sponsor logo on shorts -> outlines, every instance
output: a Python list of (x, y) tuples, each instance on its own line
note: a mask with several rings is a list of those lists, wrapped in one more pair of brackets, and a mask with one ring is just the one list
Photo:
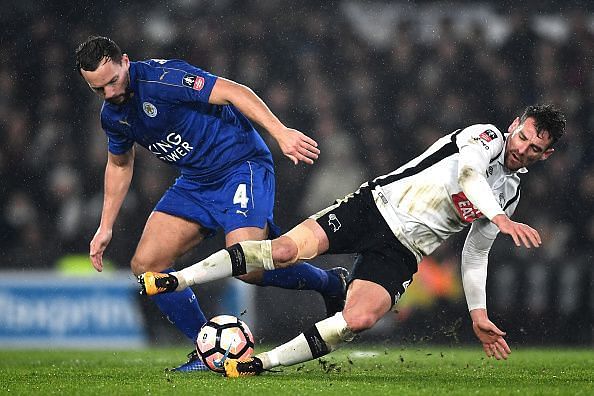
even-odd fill
[(336, 232), (340, 229), (341, 225), (340, 221), (338, 220), (336, 215), (334, 214), (330, 214), (329, 217), (328, 224), (334, 229), (331, 231)]
[(236, 214), (240, 214), (247, 218), (247, 213), (249, 209), (247, 209), (243, 211), (242, 211), (238, 209), (236, 210)]
[(151, 117), (152, 118), (156, 117), (157, 113), (158, 113), (157, 109), (152, 103), (148, 102), (143, 102), (143, 110), (147, 116)]
[(205, 84), (205, 80), (203, 77), (190, 74), (185, 74), (183, 78), (182, 79), (182, 83), (183, 85), (193, 89), (199, 91), (203, 88)]

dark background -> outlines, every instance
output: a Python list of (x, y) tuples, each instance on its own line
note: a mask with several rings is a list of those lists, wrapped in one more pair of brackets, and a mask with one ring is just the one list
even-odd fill
[[(91, 34), (111, 36), (134, 61), (149, 58), (182, 58), (208, 71), (248, 85), (261, 96), (285, 124), (300, 130), (317, 140), (323, 153), (315, 166), (293, 166), (264, 132), (277, 164), (276, 220), (285, 230), (375, 176), (391, 171), (421, 152), (439, 136), (474, 123), (492, 123), (504, 131), (529, 103), (553, 103), (564, 110), (568, 119), (567, 132), (551, 159), (534, 167), (523, 179), (522, 197), (515, 218), (540, 230), (544, 244), (538, 251), (518, 249), (506, 237), (500, 237), (492, 250), (488, 285), (490, 314), (508, 333), (513, 343), (542, 344), (593, 344), (594, 293), (592, 264), (594, 233), (594, 165), (592, 161), (594, 12), (591, 2), (545, 2), (519, 8), (512, 2), (201, 1), (197, 0), (158, 1), (42, 2), (28, 0), (2, 2), (0, 43), (0, 269), (21, 270), (52, 269), (65, 257), (75, 254), (86, 255), (100, 216), (107, 142), (99, 124), (100, 100), (86, 87), (74, 68), (73, 50)], [(459, 287), (459, 256), (464, 234), (447, 242), (434, 256), (438, 271), (448, 279), (445, 290), (435, 286), (435, 279), (416, 279), (418, 299), (388, 317), (363, 339), (399, 342), (464, 342), (471, 338), (470, 323)], [(139, 150), (132, 187), (118, 220), (106, 256), (116, 269), (126, 269), (145, 221), (162, 192), (175, 179), (175, 171), (161, 164), (144, 150)], [(285, 339), (322, 317), (322, 301), (317, 295), (251, 287), (254, 333), (263, 342)], [(234, 292), (228, 281), (202, 287), (196, 291), (207, 316), (215, 316)], [(223, 246), (220, 235), (189, 253), (178, 265), (190, 264)], [(151, 329), (155, 343), (176, 342), (180, 338), (163, 319)], [(333, 257), (315, 261), (324, 268), (339, 264), (351, 267), (352, 257)], [(143, 302), (149, 318), (157, 313)], [(233, 305), (241, 310), (242, 300)]]

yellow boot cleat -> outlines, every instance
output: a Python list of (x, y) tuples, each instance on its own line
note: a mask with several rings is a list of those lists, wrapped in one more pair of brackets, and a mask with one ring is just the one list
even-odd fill
[(258, 357), (252, 357), (245, 360), (230, 359), (226, 359), (224, 363), (225, 377), (236, 378), (244, 376), (253, 376), (261, 374), (264, 370), (262, 362)]
[(140, 294), (151, 296), (162, 293), (175, 292), (179, 284), (178, 279), (173, 275), (166, 273), (146, 272), (136, 277), (141, 287)]

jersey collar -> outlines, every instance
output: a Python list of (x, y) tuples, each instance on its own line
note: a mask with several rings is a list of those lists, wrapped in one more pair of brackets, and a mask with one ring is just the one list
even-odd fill
[(136, 80), (137, 74), (137, 62), (130, 62), (129, 72), (130, 84), (130, 89), (134, 92), (136, 91), (137, 83), (137, 78)]

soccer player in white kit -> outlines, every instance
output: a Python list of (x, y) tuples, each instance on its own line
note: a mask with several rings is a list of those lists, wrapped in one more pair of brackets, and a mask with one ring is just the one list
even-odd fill
[(553, 146), (563, 134), (566, 122), (563, 114), (551, 105), (528, 106), (522, 115), (514, 119), (505, 135), (492, 124), (477, 124), (453, 132), (439, 139), (422, 154), (394, 171), (362, 185), (357, 191), (307, 219), (287, 233), (275, 240), (241, 242), (183, 270), (169, 274), (144, 273), (139, 279), (149, 293), (185, 290), (187, 286), (258, 269), (272, 270), (323, 254), (358, 253), (348, 290), (344, 310), (316, 324), (289, 342), (244, 361), (226, 360), (225, 367), (227, 376), (255, 375), (277, 366), (288, 366), (323, 356), (372, 326), (395, 305), (410, 283), (422, 257), (430, 254), (451, 235), (471, 225), (462, 252), (461, 267), (463, 286), (474, 331), (488, 357), (505, 360), (511, 351), (504, 338), (505, 333), (489, 320), (486, 305), (486, 285), (488, 253), (499, 231), (511, 236), (516, 246), (537, 247), (542, 243), (539, 233), (530, 226), (510, 220), (520, 198), (520, 175), (527, 172), (527, 167), (550, 156), (554, 151)]

